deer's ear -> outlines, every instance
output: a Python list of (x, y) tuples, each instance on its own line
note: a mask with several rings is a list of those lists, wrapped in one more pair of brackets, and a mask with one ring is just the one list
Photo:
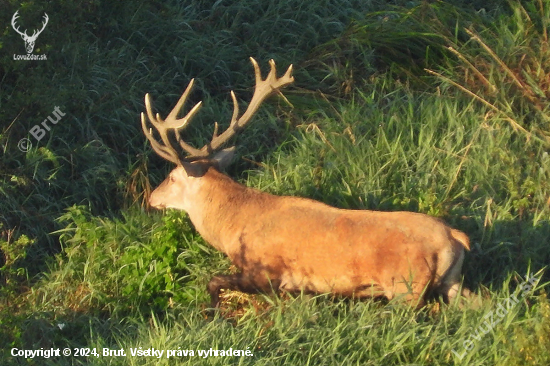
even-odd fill
[(219, 151), (215, 153), (215, 155), (211, 157), (211, 160), (216, 164), (218, 169), (220, 170), (224, 170), (229, 166), (232, 161), (235, 154), (235, 146), (228, 148)]

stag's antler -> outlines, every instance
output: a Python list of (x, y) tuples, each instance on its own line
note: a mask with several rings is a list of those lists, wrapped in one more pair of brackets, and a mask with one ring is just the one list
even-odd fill
[[(183, 161), (190, 161), (207, 158), (220, 149), (225, 143), (245, 126), (256, 112), (263, 101), (273, 93), (293, 82), (292, 65), (290, 65), (286, 72), (281, 78), (277, 78), (275, 62), (270, 60), (271, 69), (266, 79), (262, 79), (260, 69), (256, 61), (251, 56), (250, 60), (254, 66), (256, 82), (254, 94), (247, 109), (242, 116), (238, 117), (239, 109), (235, 93), (231, 90), (231, 95), (234, 107), (234, 111), (228, 129), (218, 136), (218, 126), (215, 122), (214, 132), (211, 141), (198, 150), (183, 141), (178, 130), (184, 129), (200, 107), (202, 102), (197, 103), (185, 117), (177, 120), (177, 115), (184, 104), (195, 80), (191, 81), (176, 105), (163, 122), (159, 114), (153, 115), (151, 101), (148, 93), (145, 97), (145, 103), (148, 118), (159, 133), (164, 146), (153, 137), (152, 131), (147, 129), (145, 114), (141, 114), (142, 129), (153, 148), (161, 157), (179, 165)], [(177, 141), (182, 149), (188, 153), (188, 157), (181, 157), (178, 152), (172, 145), (167, 134), (168, 130), (174, 130)]]

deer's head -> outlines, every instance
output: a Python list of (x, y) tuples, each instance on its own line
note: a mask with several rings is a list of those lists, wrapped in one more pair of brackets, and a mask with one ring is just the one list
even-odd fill
[[(153, 115), (151, 99), (148, 93), (145, 97), (145, 104), (148, 119), (158, 132), (162, 141), (161, 144), (153, 135), (152, 129), (147, 128), (147, 123), (145, 113), (141, 114), (142, 128), (146, 137), (150, 142), (155, 152), (163, 158), (178, 165), (150, 196), (149, 203), (154, 208), (174, 208), (187, 210), (187, 198), (194, 193), (200, 183), (200, 178), (210, 169), (224, 169), (231, 161), (236, 147), (222, 148), (236, 133), (243, 129), (256, 112), (263, 101), (273, 93), (293, 82), (292, 64), (281, 78), (277, 78), (275, 62), (270, 60), (271, 69), (266, 79), (262, 79), (260, 69), (256, 61), (250, 58), (254, 68), (256, 82), (254, 94), (245, 112), (239, 118), (239, 109), (236, 97), (233, 91), (231, 93), (234, 109), (229, 127), (222, 133), (218, 135), (218, 125), (216, 121), (211, 141), (199, 149), (193, 147), (183, 141), (180, 131), (184, 129), (199, 109), (202, 102), (197, 103), (183, 118), (176, 117), (184, 104), (194, 84), (194, 80), (191, 81), (176, 105), (164, 121), (159, 114)], [(174, 141), (178, 144), (180, 149), (174, 147)], [(187, 155), (183, 156), (184, 151)]]

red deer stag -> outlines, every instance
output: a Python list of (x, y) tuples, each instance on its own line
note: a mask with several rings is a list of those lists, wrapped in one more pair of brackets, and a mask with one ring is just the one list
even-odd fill
[[(465, 248), (469, 250), (469, 239), (463, 232), (450, 228), (439, 220), (424, 214), (408, 212), (386, 212), (338, 209), (310, 199), (286, 196), (275, 196), (241, 185), (220, 172), (232, 159), (234, 147), (219, 150), (233, 135), (244, 128), (266, 98), (294, 81), (291, 65), (282, 77), (277, 78), (275, 63), (270, 61), (271, 70), (264, 81), (257, 62), (251, 58), (255, 73), (256, 84), (253, 96), (247, 109), (241, 117), (235, 94), (231, 92), (234, 108), (229, 128), (219, 135), (216, 123), (212, 140), (200, 149), (194, 148), (183, 141), (178, 130), (185, 128), (201, 106), (199, 101), (184, 118), (178, 118), (178, 114), (193, 86), (192, 80), (174, 108), (163, 122), (159, 114), (154, 115), (149, 95), (144, 96), (147, 116), (160, 135), (162, 144), (157, 141), (147, 127), (145, 113), (141, 114), (143, 131), (157, 153), (177, 166), (152, 194), (149, 200), (151, 206), (159, 209), (172, 208), (186, 211), (196, 229), (208, 243), (226, 254), (241, 272), (237, 274), (213, 277), (208, 285), (213, 307), (218, 306), (220, 289), (229, 289), (247, 292), (267, 292), (273, 289), (296, 292), (332, 293), (356, 298), (369, 297), (385, 297), (389, 299), (402, 295), (414, 305), (422, 306), (428, 293), (441, 294), (447, 302), (454, 299), (460, 291), (460, 277)], [(462, 295), (467, 296), (470, 292), (464, 288)], [(182, 149), (189, 155), (181, 157)], [(174, 136), (170, 138), (168, 131), (173, 131)], [(174, 139), (181, 148), (174, 147)]]

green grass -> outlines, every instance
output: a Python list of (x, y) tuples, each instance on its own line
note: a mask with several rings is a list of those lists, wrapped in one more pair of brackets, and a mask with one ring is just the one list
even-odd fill
[[(470, 1), (430, 2), (399, 1), (390, 6), (385, 1), (265, 2), (161, 2), (109, 4), (99, 1), (37, 3), (9, 1), (0, 15), (3, 24), (0, 89), (0, 175), (0, 364), (5, 365), (138, 365), (221, 364), (280, 365), (550, 365), (550, 304), (546, 296), (550, 258), (550, 147), (547, 25), (550, 20), (549, 0), (505, 4)], [(229, 90), (234, 89), (243, 105), (250, 98), (254, 76), (247, 57), (255, 56), (266, 73), (267, 60), (274, 57), (280, 71), (294, 63), (296, 84), (284, 91), (289, 103), (276, 96), (265, 103), (252, 125), (236, 139), (239, 157), (227, 173), (245, 185), (276, 194), (309, 197), (341, 208), (416, 211), (439, 217), (468, 234), (473, 245), (464, 262), (464, 284), (483, 298), (480, 307), (445, 305), (433, 302), (418, 312), (399, 302), (355, 301), (320, 295), (280, 296), (224, 293), (222, 311), (207, 319), (208, 294), (205, 287), (212, 275), (236, 271), (225, 257), (203, 241), (182, 212), (147, 212), (144, 201), (172, 166), (155, 156), (139, 128), (144, 93), (152, 93), (156, 109), (165, 116), (192, 77), (198, 78), (191, 102), (205, 103), (189, 129), (189, 141), (199, 147), (211, 134), (214, 119), (224, 124), (232, 114)], [(48, 53), (48, 62), (22, 64), (7, 56), (23, 53), (23, 42), (10, 26), (10, 17), (18, 8), (26, 25), (40, 20), (44, 10), (51, 16), (47, 31), (38, 38), (36, 53)], [(68, 348), (126, 349), (127, 357), (66, 357), (26, 360), (9, 355), (12, 349)], [(50, 115), (56, 105), (68, 114), (25, 154), (16, 145), (34, 125)], [(130, 348), (195, 351), (195, 357), (157, 358), (130, 356)], [(520, 300), (483, 336), (479, 326), (515, 293)], [(198, 349), (251, 350), (252, 357), (199, 357)], [(535, 274), (540, 279), (530, 292), (519, 293), (526, 276)]]

